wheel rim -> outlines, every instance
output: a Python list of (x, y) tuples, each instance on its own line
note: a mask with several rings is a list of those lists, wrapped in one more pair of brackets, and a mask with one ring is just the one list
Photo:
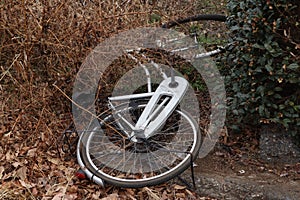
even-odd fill
[[(197, 151), (196, 146), (196, 141), (199, 140), (196, 126), (192, 119), (182, 111), (176, 110), (171, 118), (180, 116), (180, 125), (178, 121), (174, 123), (176, 127), (170, 126), (165, 126), (159, 131), (164, 134), (164, 138), (157, 135), (145, 141), (141, 140), (135, 143), (126, 138), (125, 135), (114, 127), (113, 129), (114, 135), (109, 135), (108, 130), (112, 131), (111, 126), (115, 126), (114, 123), (110, 122), (112, 115), (104, 119), (105, 123), (109, 122), (107, 125), (106, 129), (96, 130), (89, 135), (86, 145), (86, 150), (87, 160), (98, 176), (108, 181), (112, 180), (127, 183), (145, 182), (159, 179), (173, 173), (179, 173), (184, 170), (191, 157), (190, 153), (194, 153)], [(133, 107), (129, 107), (127, 111), (132, 111)], [(139, 105), (140, 109), (146, 105)]]

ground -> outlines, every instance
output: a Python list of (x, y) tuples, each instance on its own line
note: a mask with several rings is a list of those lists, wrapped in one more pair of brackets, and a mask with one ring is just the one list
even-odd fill
[[(260, 150), (255, 147), (252, 151), (246, 150), (240, 150), (244, 148), (239, 147), (237, 148), (238, 152), (234, 150), (234, 145), (228, 152), (228, 147), (217, 146), (214, 151), (210, 155), (203, 159), (198, 160), (198, 165), (195, 169), (198, 178), (197, 191), (201, 194), (213, 194), (210, 196), (219, 199), (299, 199), (300, 195), (300, 171), (299, 158), (296, 161), (291, 158), (290, 163), (283, 158), (281, 164), (279, 160), (275, 162), (269, 162), (261, 157)], [(274, 154), (278, 150), (274, 148)]]

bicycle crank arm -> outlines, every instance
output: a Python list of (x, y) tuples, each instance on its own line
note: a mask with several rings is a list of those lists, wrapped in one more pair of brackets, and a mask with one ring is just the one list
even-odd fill
[(181, 77), (177, 76), (172, 76), (162, 81), (150, 99), (135, 126), (135, 130), (140, 130), (132, 134), (138, 137), (148, 138), (154, 135), (156, 131), (160, 129), (164, 124), (168, 118), (173, 112), (182, 99), (186, 92), (189, 84), (187, 80)]

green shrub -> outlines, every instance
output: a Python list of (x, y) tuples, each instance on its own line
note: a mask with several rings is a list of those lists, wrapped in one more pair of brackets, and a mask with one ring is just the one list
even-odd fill
[(229, 12), (229, 17), (228, 24), (230, 28), (232, 46), (226, 55), (228, 70), (227, 85), (229, 96), (229, 106), (232, 114), (238, 117), (240, 123), (251, 122), (257, 124), (261, 122), (266, 123), (274, 122), (282, 125), (286, 128), (292, 130), (300, 126), (300, 66), (300, 27), (299, 23), (300, 1), (286, 0), (230, 0), (227, 5)]

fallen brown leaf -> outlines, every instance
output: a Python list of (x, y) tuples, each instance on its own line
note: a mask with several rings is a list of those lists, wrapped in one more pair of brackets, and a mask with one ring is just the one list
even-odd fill
[(182, 190), (186, 188), (186, 186), (176, 185), (175, 184), (174, 189), (178, 190)]
[(20, 168), (16, 171), (16, 174), (20, 179), (24, 181), (25, 180), (27, 179), (27, 168), (28, 167), (24, 166)]
[(0, 166), (0, 181), (2, 179), (3, 175), (3, 173), (5, 169), (3, 166)]
[(148, 187), (144, 187), (143, 190), (145, 190), (147, 193), (151, 198), (152, 199), (156, 200), (160, 200), (160, 197), (156, 194), (149, 188)]
[(37, 148), (33, 148), (33, 149), (28, 150), (27, 155), (29, 157), (34, 157), (36, 154)]
[(101, 199), (102, 200), (118, 200), (119, 196), (117, 193), (112, 193), (114, 194), (111, 194), (106, 197)]
[(25, 188), (29, 189), (34, 187), (35, 185), (31, 183), (28, 183), (22, 180), (19, 180), (20, 184)]
[(48, 157), (47, 160), (56, 165), (58, 165), (60, 163), (60, 159), (56, 158), (54, 158)]

